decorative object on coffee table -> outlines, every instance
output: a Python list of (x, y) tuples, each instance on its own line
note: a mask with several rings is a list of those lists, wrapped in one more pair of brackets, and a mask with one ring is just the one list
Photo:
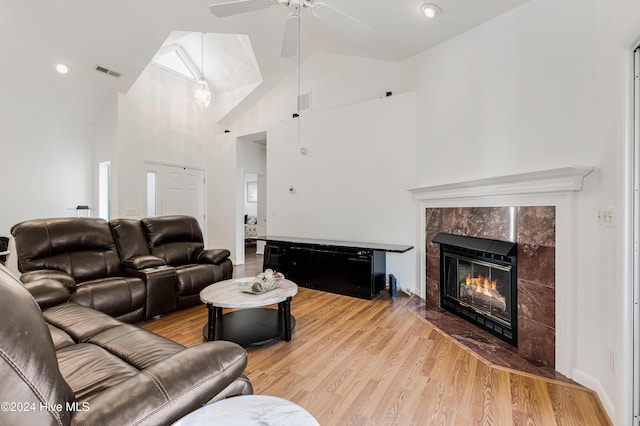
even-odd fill
[(277, 288), (280, 280), (284, 279), (284, 275), (282, 273), (276, 272), (270, 269), (268, 269), (258, 275), (252, 283), (250, 291), (253, 293), (263, 293)]

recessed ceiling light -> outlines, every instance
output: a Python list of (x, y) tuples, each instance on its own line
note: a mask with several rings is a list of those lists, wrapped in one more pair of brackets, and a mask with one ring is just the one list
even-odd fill
[(425, 3), (421, 5), (421, 10), (424, 15), (429, 18), (433, 18), (437, 16), (442, 13), (442, 11), (440, 7), (434, 4), (429, 3)]
[(63, 63), (59, 63), (55, 65), (55, 67), (56, 71), (61, 74), (66, 74), (70, 72), (71, 68), (69, 65)]

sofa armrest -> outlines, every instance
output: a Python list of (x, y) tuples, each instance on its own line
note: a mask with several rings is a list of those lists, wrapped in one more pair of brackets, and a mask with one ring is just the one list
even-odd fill
[(78, 405), (87, 409), (77, 411), (72, 414), (72, 424), (86, 424), (121, 425), (126, 424), (147, 425), (170, 424), (189, 413), (197, 409), (224, 390), (241, 375), (247, 365), (247, 353), (243, 348), (234, 343), (224, 341), (208, 342), (186, 349), (143, 371), (129, 379), (106, 390), (84, 404), (80, 400)]
[(46, 278), (42, 278), (24, 283), (24, 287), (29, 291), (42, 310), (68, 301), (70, 297), (70, 291), (65, 285), (58, 281)]
[(206, 403), (208, 404), (213, 403), (224, 399), (237, 396), (248, 395), (254, 395), (253, 386), (249, 379), (243, 375), (239, 377), (226, 388), (217, 395), (211, 400)]
[(23, 273), (20, 277), (20, 280), (24, 283), (30, 282), (43, 279), (50, 279), (58, 282), (62, 284), (72, 292), (74, 292), (76, 287), (76, 282), (74, 278), (70, 275), (63, 271), (58, 270), (46, 269), (40, 270), (35, 270)]
[(126, 267), (124, 269), (126, 275), (140, 278), (145, 282), (147, 291), (146, 292), (147, 297), (145, 308), (146, 310), (145, 317), (150, 318), (154, 316), (172, 311), (177, 308), (176, 285), (176, 271), (174, 267), (163, 265), (163, 266), (141, 269), (134, 269)]
[(206, 249), (199, 252), (196, 257), (198, 263), (218, 264), (230, 257), (230, 251), (226, 249)]
[(129, 269), (140, 270), (148, 268), (154, 268), (167, 265), (164, 259), (151, 255), (143, 255), (131, 258), (122, 262), (124, 267)]

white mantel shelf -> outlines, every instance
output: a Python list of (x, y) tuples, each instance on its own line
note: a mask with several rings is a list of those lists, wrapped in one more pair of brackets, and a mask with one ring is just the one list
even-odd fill
[(499, 196), (503, 197), (573, 192), (582, 190), (584, 178), (594, 171), (594, 167), (565, 167), (555, 169), (526, 173), (484, 179), (464, 182), (415, 188), (409, 190), (416, 200), (440, 200), (462, 198), (491, 197)]

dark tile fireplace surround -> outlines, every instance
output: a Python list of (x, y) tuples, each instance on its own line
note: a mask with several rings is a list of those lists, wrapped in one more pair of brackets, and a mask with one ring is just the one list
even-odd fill
[[(412, 298), (412, 309), (418, 312), (437, 327), (491, 362), (519, 370), (561, 379), (561, 375), (555, 373), (555, 272), (556, 212), (553, 206), (512, 207), (426, 208), (425, 236), (426, 250), (426, 300)], [(486, 332), (440, 308), (440, 279), (441, 269), (439, 244), (432, 241), (438, 233), (442, 233), (515, 242), (517, 246), (517, 349)]]

